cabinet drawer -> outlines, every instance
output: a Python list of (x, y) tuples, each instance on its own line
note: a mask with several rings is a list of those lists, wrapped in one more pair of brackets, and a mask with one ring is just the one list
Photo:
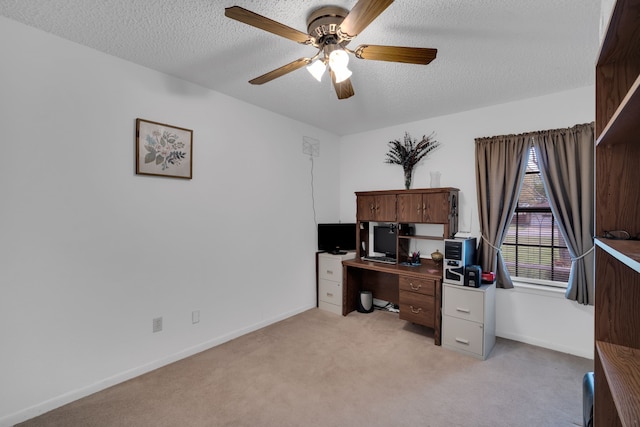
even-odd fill
[(482, 324), (477, 323), (450, 316), (443, 316), (443, 323), (442, 327), (443, 331), (442, 344), (449, 347), (473, 353), (483, 356), (483, 345), (484, 329)]
[(323, 279), (319, 279), (318, 300), (341, 306), (342, 306), (342, 284), (339, 282)]
[(323, 279), (337, 281), (342, 281), (342, 259), (338, 257), (331, 259), (326, 258), (322, 257), (323, 258), (319, 258), (318, 269), (318, 274), (320, 279)]
[(470, 288), (447, 286), (443, 286), (443, 314), (480, 323), (484, 323), (484, 292), (474, 290), (477, 288)]
[(323, 301), (319, 301), (318, 307), (322, 310), (328, 311), (330, 312), (338, 315), (342, 315), (342, 309), (341, 305), (332, 304), (328, 302)]
[(399, 305), (400, 309), (399, 314), (399, 318), (408, 321), (430, 327), (434, 327), (435, 325), (434, 307), (435, 303), (433, 297), (428, 296), (414, 292), (400, 291), (399, 294)]
[(435, 280), (429, 279), (422, 279), (404, 276), (400, 276), (399, 281), (399, 290), (402, 291), (416, 292), (422, 294), (431, 296), (435, 295)]

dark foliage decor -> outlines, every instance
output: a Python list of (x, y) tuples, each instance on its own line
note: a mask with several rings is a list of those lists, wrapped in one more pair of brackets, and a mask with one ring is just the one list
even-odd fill
[(389, 151), (384, 163), (393, 164), (397, 164), (403, 167), (405, 179), (405, 188), (409, 189), (411, 185), (412, 175), (414, 167), (428, 154), (441, 145), (437, 140), (435, 140), (433, 134), (427, 136), (423, 136), (422, 140), (418, 142), (416, 139), (412, 139), (408, 132), (405, 133), (403, 141), (395, 140), (389, 142)]

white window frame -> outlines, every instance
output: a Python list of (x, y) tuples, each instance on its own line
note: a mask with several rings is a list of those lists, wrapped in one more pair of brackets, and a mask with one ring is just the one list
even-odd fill
[[(568, 285), (568, 282), (541, 279), (533, 278), (511, 275), (511, 278), (514, 283), (514, 286), (516, 286), (516, 282), (527, 285), (531, 285), (535, 287), (548, 288), (567, 289)], [(534, 151), (532, 145), (529, 149), (529, 157)], [(507, 243), (507, 246), (518, 246), (518, 245)], [(564, 238), (560, 233), (560, 237), (564, 240)], [(549, 210), (552, 216), (553, 212)], [(508, 226), (511, 227), (511, 221)], [(549, 198), (548, 197), (545, 193), (545, 197)], [(517, 198), (520, 199), (520, 194)], [(502, 246), (501, 244), (501, 250), (504, 243), (504, 241)], [(539, 169), (537, 173), (540, 173)]]

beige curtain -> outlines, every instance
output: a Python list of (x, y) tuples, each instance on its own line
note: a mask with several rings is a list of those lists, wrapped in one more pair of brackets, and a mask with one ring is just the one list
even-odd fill
[(511, 218), (514, 213), (527, 165), (531, 135), (509, 135), (486, 138), (476, 138), (476, 172), (478, 205), (481, 236), (478, 252), (478, 261), (483, 271), (495, 271), (497, 287), (506, 288), (513, 288), (513, 284), (499, 249), (505, 238)]
[(566, 297), (586, 305), (594, 305), (594, 253), (593, 249), (594, 213), (594, 123), (575, 125), (571, 128), (539, 132), (534, 138), (534, 145), (539, 163), (542, 180), (552, 211), (567, 245), (572, 262)]

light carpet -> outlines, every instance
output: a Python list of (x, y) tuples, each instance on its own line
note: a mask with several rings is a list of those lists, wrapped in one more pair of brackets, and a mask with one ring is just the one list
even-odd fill
[(433, 345), (433, 330), (399, 320), (397, 313), (377, 311), (367, 314), (354, 312), (344, 318), (315, 308), (298, 315), (74, 402), (21, 424), (25, 427), (46, 426), (339, 426), (488, 426), (582, 426), (582, 375), (593, 368), (594, 361), (500, 338), (487, 360), (482, 361)]

